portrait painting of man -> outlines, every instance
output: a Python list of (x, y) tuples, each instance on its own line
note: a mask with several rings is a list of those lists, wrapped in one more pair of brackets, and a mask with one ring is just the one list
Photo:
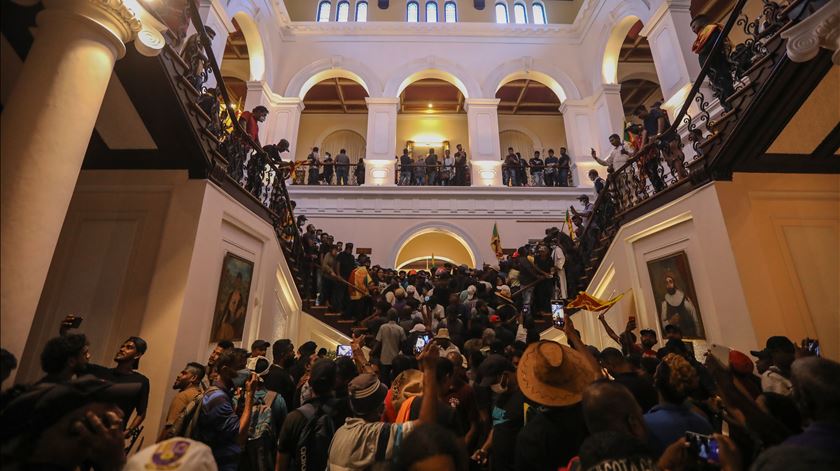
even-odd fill
[(663, 332), (666, 325), (677, 325), (685, 338), (706, 339), (705, 332), (687, 255), (684, 250), (664, 257), (649, 261), (648, 267), (658, 318)]
[(231, 253), (226, 253), (223, 260), (219, 286), (216, 302), (210, 341), (212, 344), (223, 340), (238, 341), (242, 340), (254, 265), (252, 262)]

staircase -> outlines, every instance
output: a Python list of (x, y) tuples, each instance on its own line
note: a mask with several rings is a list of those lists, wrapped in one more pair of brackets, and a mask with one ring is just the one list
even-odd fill
[[(660, 159), (655, 168), (665, 187), (657, 191), (645, 174), (651, 167), (645, 168), (644, 159), (656, 151), (652, 145), (643, 146), (626, 165), (610, 174), (605, 187), (593, 206), (593, 215), (579, 240), (585, 273), (578, 288), (582, 290), (588, 286), (621, 226), (715, 180), (731, 180), (734, 171), (771, 171), (759, 160), (832, 66), (830, 53), (824, 50), (814, 59), (805, 63), (794, 63), (788, 58), (782, 32), (802, 19), (787, 17), (806, 1), (795, 1), (783, 9), (775, 2), (764, 0), (765, 7), (760, 18), (751, 19), (741, 12), (746, 0), (741, 0), (735, 6), (721, 36), (727, 37), (735, 24), (742, 25), (749, 36), (745, 42), (733, 48), (730, 57), (733, 66), (736, 90), (728, 99), (732, 109), (717, 116), (712, 116), (712, 101), (700, 89), (709, 71), (709, 63), (703, 67), (683, 107), (668, 132), (680, 132), (688, 137), (696, 154), (692, 160), (685, 163), (689, 174), (681, 179)], [(692, 102), (696, 107), (695, 116), (687, 114)], [(720, 40), (714, 49), (721, 50), (728, 46)]]

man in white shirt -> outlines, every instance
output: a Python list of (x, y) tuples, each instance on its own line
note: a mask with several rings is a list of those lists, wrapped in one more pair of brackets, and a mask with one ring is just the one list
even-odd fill
[(793, 342), (786, 337), (782, 336), (772, 336), (767, 339), (765, 348), (760, 351), (751, 351), (751, 355), (761, 358), (769, 359), (770, 365), (768, 369), (761, 374), (761, 384), (763, 392), (771, 392), (791, 397), (793, 390), (791, 379), (791, 366), (795, 358), (795, 348)]
[[(611, 173), (619, 171), (628, 161), (632, 156), (627, 150), (617, 134), (612, 134), (609, 138), (610, 143), (613, 147), (608, 156), (605, 160), (598, 158), (595, 150), (591, 149), (592, 158), (600, 164), (608, 167)], [(617, 192), (620, 196), (623, 206), (627, 207), (631, 201), (631, 198), (634, 191), (632, 187), (633, 179), (629, 177), (634, 174), (632, 168), (628, 168), (615, 176), (612, 184), (617, 186)]]

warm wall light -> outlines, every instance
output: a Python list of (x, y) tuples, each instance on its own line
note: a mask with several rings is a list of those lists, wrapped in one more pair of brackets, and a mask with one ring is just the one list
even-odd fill
[(684, 104), (692, 87), (692, 83), (687, 83), (661, 106), (668, 112), (669, 117), (673, 118), (673, 117)]
[(433, 105), (432, 103), (428, 103), (427, 107), (431, 109), (432, 107), (433, 109)]

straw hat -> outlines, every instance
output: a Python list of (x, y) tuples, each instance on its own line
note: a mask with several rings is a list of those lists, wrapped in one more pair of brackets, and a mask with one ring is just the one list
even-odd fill
[(443, 327), (443, 328), (438, 329), (437, 335), (434, 337), (437, 339), (447, 339), (451, 340), (448, 328)]
[(582, 354), (566, 346), (553, 341), (543, 340), (528, 346), (521, 358), (517, 370), (517, 379), (521, 390), (527, 398), (544, 406), (555, 407), (567, 406), (581, 401), (583, 391), (589, 384), (597, 379), (597, 372), (591, 368)]

